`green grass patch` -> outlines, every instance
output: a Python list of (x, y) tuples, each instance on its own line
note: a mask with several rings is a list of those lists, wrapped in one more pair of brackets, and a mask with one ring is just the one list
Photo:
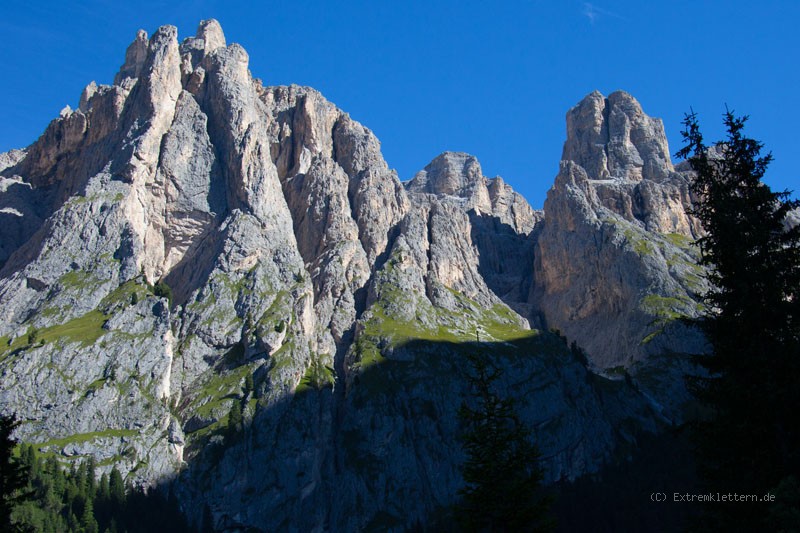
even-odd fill
[(94, 381), (87, 387), (86, 391), (86, 395), (95, 392), (100, 389), (104, 386), (107, 380), (106, 378), (101, 378)]
[(616, 221), (608, 221), (619, 228), (625, 239), (636, 254), (640, 256), (648, 256), (652, 255), (656, 252), (656, 248), (645, 231), (640, 229), (625, 221)]
[(137, 430), (119, 429), (108, 429), (103, 431), (75, 434), (60, 438), (51, 439), (35, 445), (39, 448), (54, 447), (62, 448), (70, 444), (75, 444), (93, 441), (99, 439), (114, 438), (131, 437), (138, 434)]
[(652, 244), (643, 238), (642, 240), (633, 241), (633, 248), (636, 254), (641, 256), (645, 256), (652, 255), (655, 250)]
[(685, 309), (687, 308), (687, 305), (694, 306), (695, 302), (690, 303), (681, 299), (673, 297), (667, 297), (653, 294), (649, 294), (641, 300), (641, 308), (646, 312), (657, 317), (668, 320), (674, 320), (686, 317)]
[[(422, 320), (397, 320), (379, 300), (371, 309), (372, 315), (366, 325), (365, 332), (368, 336), (384, 338), (394, 344), (414, 340), (424, 340), (442, 342), (467, 342), (476, 340), (487, 341), (511, 341), (536, 336), (538, 331), (525, 328), (519, 324), (519, 318), (505, 305), (497, 304), (488, 310), (470, 311), (481, 307), (476, 303), (460, 295), (459, 296), (468, 302), (465, 306), (466, 311), (462, 313), (428, 305), (427, 322), (434, 322), (435, 326), (424, 326)], [(422, 302), (423, 307), (428, 302)]]
[(366, 326), (365, 332), (369, 336), (386, 338), (396, 343), (402, 342), (413, 339), (421, 339), (439, 341), (456, 341), (460, 338), (446, 327), (438, 326), (434, 329), (423, 326), (422, 321), (407, 321), (395, 319), (379, 302), (372, 309), (372, 315)]
[(693, 239), (682, 234), (676, 233), (666, 233), (661, 236), (666, 239), (669, 243), (677, 247), (684, 249), (688, 249), (693, 248), (694, 244)]
[[(698, 274), (696, 270), (694, 270), (687, 273), (682, 279), (685, 283), (685, 287), (692, 293), (698, 295), (704, 294), (706, 290), (705, 281), (702, 274)], [(694, 265), (698, 270), (702, 271), (701, 267)]]
[(214, 418), (221, 419), (226, 417), (231, 399), (239, 398), (243, 393), (243, 386), (246, 376), (254, 369), (249, 365), (243, 365), (228, 371), (220, 373), (218, 369), (211, 369), (206, 373), (206, 377), (197, 391), (193, 394), (189, 404), (182, 412), (183, 418), (190, 418), (193, 414), (204, 418)]
[(274, 298), (268, 309), (264, 311), (256, 322), (256, 329), (266, 331), (277, 331), (279, 327), (286, 328), (286, 320), (292, 316), (293, 301), (290, 292), (281, 290), (277, 293)]
[(9, 343), (6, 335), (0, 343), (0, 357), (4, 357), (13, 352), (59, 341), (67, 343), (78, 343), (85, 347), (94, 343), (103, 335), (108, 332), (102, 328), (109, 317), (99, 310), (93, 310), (86, 314), (61, 324), (41, 329), (29, 328), (26, 332)]
[(268, 372), (268, 379), (271, 386), (272, 390), (278, 390), (282, 388), (289, 389), (293, 388), (297, 385), (296, 376), (303, 369), (300, 362), (297, 359), (297, 347), (294, 340), (289, 337), (287, 337), (281, 347), (269, 357), (270, 365)]
[(297, 393), (307, 392), (313, 390), (321, 390), (334, 384), (335, 380), (334, 371), (331, 367), (324, 365), (320, 356), (315, 356), (312, 360), (304, 375), (296, 389)]
[[(504, 305), (496, 304), (491, 311), (495, 314), (486, 316), (481, 324), (481, 328), (492, 337), (492, 340), (508, 342), (533, 337), (540, 333), (534, 329), (525, 329), (518, 324), (512, 314), (513, 312)], [(501, 316), (501, 320), (496, 319)]]
[(145, 285), (134, 280), (129, 280), (118, 287), (111, 292), (101, 300), (100, 307), (106, 309), (122, 306), (131, 305), (134, 300), (139, 301), (144, 300), (147, 296), (149, 291)]
[(325, 367), (321, 370), (315, 369), (313, 364), (306, 369), (306, 372), (295, 390), (296, 393), (308, 392), (315, 390), (320, 390), (332, 386), (334, 381), (333, 370), (329, 367)]
[(664, 329), (660, 328), (655, 331), (649, 334), (643, 338), (640, 344), (645, 345), (649, 343), (653, 340), (659, 335), (663, 333)]
[[(402, 346), (414, 342), (442, 343), (449, 346), (478, 341), (500, 343), (504, 342), (511, 343), (536, 337), (540, 332), (523, 327), (524, 322), (513, 310), (499, 302), (488, 309), (460, 293), (446, 286), (439, 287), (449, 292), (455, 301), (452, 309), (435, 306), (422, 295), (415, 295), (401, 289), (389, 275), (392, 269), (390, 260), (389, 267), (379, 274), (379, 298), (366, 312), (362, 330), (352, 348), (356, 368), (365, 379), (377, 382), (376, 390), (393, 384), (384, 382), (384, 378), (365, 371), (372, 367), (387, 364), (386, 348)], [(407, 309), (416, 309), (416, 316), (409, 317)]]
[(663, 333), (667, 324), (673, 321), (693, 317), (693, 312), (701, 314), (704, 310), (703, 304), (691, 299), (687, 296), (679, 297), (669, 297), (653, 294), (649, 294), (641, 300), (640, 309), (645, 312), (656, 317), (656, 319), (651, 325), (656, 327), (656, 329), (644, 337), (640, 343), (641, 345), (645, 345), (651, 342), (659, 335)]
[(75, 205), (79, 205), (87, 202), (90, 199), (85, 196), (79, 195), (77, 195), (72, 197), (68, 203)]
[(18, 350), (23, 349), (29, 346), (28, 338), (33, 329), (29, 328), (26, 333), (16, 338), (12, 341), (9, 336), (3, 336), (0, 340), (0, 360), (5, 359), (8, 355), (13, 353)]
[(65, 340), (71, 343), (79, 343), (85, 347), (90, 345), (97, 341), (101, 336), (108, 332), (102, 328), (108, 318), (105, 314), (98, 310), (94, 310), (82, 316), (71, 320), (63, 324), (50, 327), (39, 330), (38, 339), (44, 340), (46, 344), (61, 340)]
[(354, 349), (357, 363), (360, 370), (364, 370), (374, 365), (384, 363), (388, 360), (382, 354), (376, 343), (377, 340), (373, 337), (368, 335), (361, 335), (354, 344), (352, 349)]
[(63, 288), (68, 289), (80, 290), (97, 286), (97, 279), (87, 272), (80, 270), (73, 270), (63, 275), (59, 278), (58, 282)]
[(43, 307), (39, 313), (40, 316), (46, 318), (52, 318), (61, 317), (65, 314), (65, 310), (63, 307), (55, 305), (47, 305)]
[(274, 353), (270, 357), (272, 364), (271, 370), (281, 369), (289, 367), (295, 362), (292, 356), (294, 349), (294, 342), (290, 340), (291, 341), (286, 342)]
[(226, 432), (227, 426), (227, 414), (218, 420), (217, 420), (212, 423), (186, 435), (188, 443), (191, 446), (197, 443), (203, 442), (213, 436), (218, 434), (222, 435)]

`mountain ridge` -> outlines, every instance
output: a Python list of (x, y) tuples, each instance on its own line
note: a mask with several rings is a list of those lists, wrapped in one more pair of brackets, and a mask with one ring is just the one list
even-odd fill
[[(312, 89), (298, 86), (266, 87), (250, 74), (245, 49), (227, 42), (217, 21), (202, 21), (195, 36), (179, 42), (174, 26), (137, 34), (112, 85), (88, 84), (75, 111), (66, 107), (29, 149), (0, 155), (0, 302), (4, 320), (0, 327), (1, 403), (3, 412), (18, 411), (24, 420), (19, 435), (67, 461), (93, 455), (102, 466), (117, 464), (129, 479), (145, 486), (171, 479), (186, 509), (197, 515), (208, 504), (220, 528), (359, 529), (382, 519), (411, 525), (450, 504), (459, 486), (456, 410), (468, 387), (463, 371), (464, 350), (485, 350), (506, 373), (503, 391), (524, 401), (523, 417), (534, 429), (549, 482), (597, 471), (613, 454), (635, 440), (635, 431), (658, 431), (685, 418), (687, 356), (705, 348), (702, 337), (678, 318), (699, 316), (698, 298), (705, 286), (690, 239), (700, 230), (690, 215), (689, 173), (673, 168), (660, 121), (648, 117), (628, 93), (591, 94), (568, 113), (564, 160), (542, 211), (535, 210), (500, 178), (486, 178), (475, 156), (445, 151), (410, 180), (402, 183), (384, 161), (376, 136)], [(228, 414), (237, 402), (244, 412), (244, 428), (227, 428)]]

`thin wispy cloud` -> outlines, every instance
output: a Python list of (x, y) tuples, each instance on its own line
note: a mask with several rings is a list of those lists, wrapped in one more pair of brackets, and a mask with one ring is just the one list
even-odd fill
[(595, 5), (591, 3), (585, 2), (583, 6), (582, 14), (588, 18), (590, 24), (594, 25), (595, 22), (603, 17), (607, 17), (614, 18), (625, 21), (629, 20), (623, 16)]

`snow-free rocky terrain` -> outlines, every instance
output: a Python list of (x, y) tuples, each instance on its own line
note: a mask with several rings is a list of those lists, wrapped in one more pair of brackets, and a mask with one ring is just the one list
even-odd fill
[[(685, 419), (687, 354), (704, 350), (703, 338), (680, 318), (697, 316), (706, 284), (692, 242), (701, 229), (692, 217), (688, 170), (671, 162), (663, 126), (626, 93), (590, 94), (567, 114), (567, 134), (559, 172), (540, 212), (500, 178), (485, 178), (476, 157), (455, 151), (441, 154), (409, 181), (401, 182), (383, 159), (377, 137), (310, 87), (265, 86), (250, 74), (246, 50), (227, 41), (217, 21), (202, 21), (196, 35), (179, 41), (174, 26), (137, 34), (112, 85), (88, 84), (74, 110), (67, 106), (32, 146), (0, 155), (0, 409), (24, 420), (17, 436), (66, 461), (93, 455), (103, 470), (117, 465), (130, 481), (147, 485), (171, 483), (188, 515), (197, 517), (208, 504), (218, 528), (309, 531), (383, 528), (418, 523), (452, 502), (461, 483), (457, 409), (467, 394), (467, 353), (486, 353), (502, 369), (501, 392), (513, 396), (540, 449), (548, 483), (600, 470), (605, 461), (624, 452), (640, 432), (656, 433)], [(243, 409), (244, 423), (238, 431), (226, 427), (235, 402)]]

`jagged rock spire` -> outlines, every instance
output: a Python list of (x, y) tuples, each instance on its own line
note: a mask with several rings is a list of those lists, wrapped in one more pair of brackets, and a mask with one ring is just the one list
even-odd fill
[(226, 47), (226, 40), (221, 26), (217, 20), (213, 19), (208, 19), (200, 22), (196, 34), (196, 39), (202, 39), (205, 45), (204, 48), (207, 55), (219, 48)]
[(129, 46), (126, 52), (125, 61), (121, 67), (114, 80), (114, 85), (119, 85), (127, 78), (138, 78), (140, 74), (146, 58), (148, 49), (148, 36), (147, 32), (143, 30), (139, 30), (135, 39)]
[(562, 159), (572, 161), (583, 167), (591, 179), (662, 180), (673, 170), (667, 141), (662, 121), (645, 114), (637, 100), (624, 91), (613, 92), (606, 98), (597, 91), (593, 91), (567, 113), (567, 139), (564, 145)]

